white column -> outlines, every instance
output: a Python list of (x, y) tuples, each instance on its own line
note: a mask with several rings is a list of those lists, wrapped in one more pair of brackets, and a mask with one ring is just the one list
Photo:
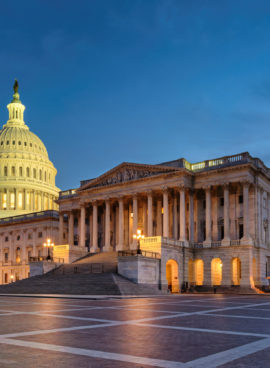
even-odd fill
[(166, 188), (163, 192), (163, 237), (169, 237), (169, 214), (168, 197), (168, 191)]
[(59, 213), (59, 245), (62, 245), (63, 243), (63, 237), (64, 221), (64, 215), (63, 213)]
[(211, 244), (212, 237), (211, 236), (211, 188), (210, 186), (205, 189), (206, 201), (205, 217), (206, 227), (206, 236), (205, 245), (210, 244)]
[(107, 200), (105, 202), (105, 237), (105, 246), (103, 250), (105, 251), (109, 251), (110, 249), (110, 202), (111, 201)]
[(185, 242), (186, 240), (186, 225), (185, 206), (185, 189), (186, 188), (182, 187), (180, 189), (180, 239), (178, 240)]
[(189, 240), (190, 242), (194, 242), (194, 192), (195, 191), (191, 190), (189, 192)]
[(251, 237), (249, 233), (249, 187), (250, 183), (248, 182), (244, 182), (243, 187), (243, 212), (244, 236), (241, 240), (241, 244), (245, 244), (252, 245), (252, 241)]
[(94, 202), (93, 205), (93, 243), (91, 248), (91, 252), (96, 253), (98, 249), (98, 210), (97, 203)]
[(148, 233), (148, 224), (147, 207), (147, 203), (145, 199), (142, 200), (143, 209), (142, 207), (143, 211), (143, 227), (142, 232), (144, 236), (149, 236), (147, 235)]
[(157, 216), (156, 221), (157, 225), (156, 234), (158, 236), (162, 236), (162, 202), (159, 198), (157, 201)]
[(230, 212), (229, 199), (229, 184), (225, 184), (224, 187), (224, 238), (222, 241), (222, 245), (230, 245), (230, 235), (229, 216)]
[[(132, 232), (133, 230), (132, 237), (135, 233), (136, 235), (138, 224), (138, 201), (137, 196), (134, 196), (133, 199), (133, 227)], [(132, 244), (133, 249), (136, 249), (137, 247), (137, 240), (135, 239)]]
[(174, 193), (173, 208), (173, 236), (175, 240), (178, 240), (178, 219), (177, 202), (177, 197), (178, 197), (177, 193), (178, 192)]
[(147, 235), (148, 237), (152, 237), (153, 235), (153, 203), (152, 192), (149, 192), (147, 195), (147, 205), (148, 215), (147, 230)]
[(80, 238), (79, 236), (80, 242), (80, 247), (85, 247), (85, 215), (86, 211), (84, 205), (81, 207), (80, 224)]
[(119, 204), (119, 213), (118, 217), (119, 217), (118, 223), (119, 229), (118, 231), (119, 237), (117, 250), (123, 250), (124, 248), (124, 203), (123, 198), (120, 198), (118, 202)]
[(69, 239), (68, 237), (69, 241), (69, 245), (72, 246), (74, 245), (74, 215), (72, 211), (69, 214), (69, 221), (68, 225), (69, 225), (68, 233)]

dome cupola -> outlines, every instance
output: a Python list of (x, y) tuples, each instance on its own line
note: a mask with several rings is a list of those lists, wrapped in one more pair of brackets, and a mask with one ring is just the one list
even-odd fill
[(57, 171), (52, 163), (49, 159), (46, 147), (37, 135), (30, 131), (28, 126), (24, 123), (24, 115), (25, 107), (20, 100), (20, 96), (18, 91), (19, 85), (16, 79), (13, 88), (14, 92), (12, 101), (7, 106), (9, 113), (9, 118), (7, 122), (0, 131), (0, 218), (24, 213), (35, 212), (51, 209), (58, 209), (54, 200), (58, 198), (59, 189), (55, 186), (55, 178)]

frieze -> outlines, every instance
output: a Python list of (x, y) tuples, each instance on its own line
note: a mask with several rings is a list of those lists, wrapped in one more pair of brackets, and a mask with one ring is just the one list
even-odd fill
[(148, 170), (141, 170), (128, 168), (121, 170), (116, 172), (115, 174), (111, 174), (109, 177), (105, 178), (101, 181), (95, 185), (91, 187), (96, 187), (109, 185), (118, 184), (124, 182), (132, 181), (133, 180), (140, 179), (155, 175), (162, 173), (162, 171), (152, 172), (154, 171)]

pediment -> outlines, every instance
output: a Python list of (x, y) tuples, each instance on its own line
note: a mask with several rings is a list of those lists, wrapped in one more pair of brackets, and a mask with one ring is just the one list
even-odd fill
[(128, 163), (123, 163), (105, 173), (82, 186), (79, 190), (80, 191), (92, 188), (111, 185), (118, 184), (131, 181), (145, 178), (157, 175), (164, 173), (178, 171), (179, 168), (163, 166), (161, 165), (151, 165)]

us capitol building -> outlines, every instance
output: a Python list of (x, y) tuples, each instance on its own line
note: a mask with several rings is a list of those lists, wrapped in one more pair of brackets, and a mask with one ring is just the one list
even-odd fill
[[(123, 163), (96, 178), (82, 181), (78, 188), (60, 192), (55, 186), (56, 169), (50, 161), (45, 147), (38, 137), (31, 133), (23, 120), (24, 107), (20, 101), (16, 85), (12, 102), (8, 105), (9, 120), (0, 133), (0, 188), (1, 192), (0, 249), (0, 283), (7, 283), (28, 276), (30, 256), (44, 256), (43, 242), (49, 237), (56, 243), (54, 255), (60, 254), (63, 248), (72, 253), (80, 250), (81, 254), (118, 251), (118, 269), (119, 273), (137, 282), (177, 292), (183, 287), (191, 287), (260, 288), (269, 285), (268, 279), (270, 263), (270, 169), (259, 159), (245, 153), (194, 163), (189, 162), (183, 158), (154, 165), (149, 164)], [(137, 234), (143, 234), (138, 250), (138, 241), (133, 237)]]

